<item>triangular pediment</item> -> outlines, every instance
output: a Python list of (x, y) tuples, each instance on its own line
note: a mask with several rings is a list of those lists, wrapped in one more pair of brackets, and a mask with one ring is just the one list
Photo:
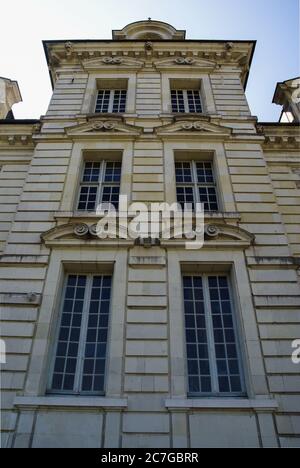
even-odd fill
[(121, 69), (127, 69), (138, 70), (144, 66), (144, 62), (130, 57), (118, 56), (106, 56), (102, 57), (99, 57), (95, 59), (90, 59), (82, 61), (82, 66), (85, 70), (90, 71), (94, 71), (99, 70), (116, 68)]
[(218, 136), (223, 137), (230, 136), (232, 132), (232, 129), (210, 122), (208, 118), (202, 118), (197, 118), (183, 120), (178, 120), (174, 123), (163, 126), (156, 129), (157, 135), (173, 135), (185, 133), (207, 136), (211, 136), (216, 137)]
[(211, 71), (215, 69), (217, 65), (216, 62), (211, 61), (197, 58), (198, 57), (190, 57), (175, 56), (165, 59), (161, 59), (154, 62), (155, 67), (158, 69), (171, 69), (175, 68), (177, 70), (182, 68), (185, 69), (194, 69), (198, 71)]
[(136, 136), (140, 135), (142, 132), (142, 128), (131, 125), (125, 124), (122, 119), (108, 118), (94, 118), (87, 122), (76, 125), (65, 129), (68, 136), (72, 138), (80, 137), (82, 138), (87, 137), (91, 138), (96, 137), (100, 135), (104, 137), (105, 135)]

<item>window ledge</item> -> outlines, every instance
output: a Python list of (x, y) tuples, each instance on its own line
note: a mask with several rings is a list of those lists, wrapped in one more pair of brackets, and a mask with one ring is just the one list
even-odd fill
[(39, 407), (48, 408), (73, 408), (102, 409), (121, 410), (127, 408), (128, 403), (126, 399), (98, 397), (57, 396), (46, 396), (42, 397), (16, 397), (14, 401), (14, 406), (20, 408), (34, 409)]
[(69, 211), (57, 211), (59, 212), (54, 212), (54, 217), (55, 219), (64, 218), (95, 218), (100, 219), (99, 215), (97, 215), (95, 211), (91, 212), (70, 211)]
[(204, 215), (205, 218), (210, 219), (215, 219), (230, 220), (234, 220), (239, 221), (241, 218), (241, 214), (238, 212), (205, 212)]
[(258, 399), (256, 400), (232, 398), (234, 399), (224, 399), (220, 398), (212, 399), (205, 398), (201, 399), (199, 398), (197, 399), (168, 399), (165, 401), (165, 405), (168, 409), (173, 410), (177, 410), (218, 409), (222, 410), (227, 409), (231, 409), (250, 410), (266, 412), (272, 412), (278, 409), (278, 404), (276, 400), (272, 399)]

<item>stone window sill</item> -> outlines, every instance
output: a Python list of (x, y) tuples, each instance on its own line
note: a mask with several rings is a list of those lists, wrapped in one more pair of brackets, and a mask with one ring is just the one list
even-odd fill
[(212, 399), (205, 398), (201, 399), (197, 398), (195, 399), (168, 399), (164, 402), (167, 409), (174, 410), (210, 410), (215, 409), (224, 410), (228, 409), (233, 410), (249, 410), (265, 412), (272, 412), (278, 410), (278, 404), (276, 400), (270, 399), (252, 399), (254, 400), (246, 399), (225, 399), (220, 398)]
[(127, 399), (110, 398), (100, 397), (88, 397), (66, 396), (45, 396), (41, 397), (16, 397), (14, 401), (14, 406), (20, 408), (24, 409), (47, 408), (82, 408), (93, 409), (122, 410), (127, 408)]

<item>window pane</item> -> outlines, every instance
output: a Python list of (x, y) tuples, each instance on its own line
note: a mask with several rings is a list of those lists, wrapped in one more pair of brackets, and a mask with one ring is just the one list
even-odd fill
[(52, 389), (62, 391), (73, 390), (76, 371), (76, 366), (78, 354), (82, 316), (87, 276), (69, 275), (67, 281), (60, 326), (59, 337), (57, 346), (53, 377), (52, 382)]
[(200, 91), (198, 90), (187, 90), (187, 96), (188, 102), (189, 112), (194, 113), (202, 113), (202, 106), (201, 102)]
[(197, 162), (196, 165), (198, 181), (198, 183), (213, 184), (214, 184), (213, 169), (212, 163), (210, 162)]
[[(188, 382), (190, 394), (243, 394), (240, 364), (238, 356), (238, 349), (234, 325), (233, 315), (228, 280), (227, 276), (183, 276), (183, 283), (184, 308)], [(211, 305), (212, 315), (209, 315), (209, 305)], [(207, 295), (204, 290), (208, 285)]]
[(100, 169), (101, 163), (99, 162), (86, 162), (84, 168), (83, 176), (82, 181), (85, 182), (99, 182), (100, 178)]
[(217, 368), (220, 393), (241, 393), (242, 389), (240, 368), (238, 358), (238, 353), (236, 336), (233, 323), (233, 316), (230, 298), (228, 279), (226, 276), (212, 276), (208, 278), (210, 299), (213, 310), (213, 327), (217, 364)]
[(193, 187), (179, 186), (177, 186), (177, 199), (178, 203), (182, 206), (183, 210), (184, 208), (193, 210), (195, 208), (195, 204), (194, 191)]
[(209, 354), (207, 330), (206, 325), (204, 303), (203, 282), (201, 277), (191, 276), (183, 276), (183, 288), (185, 308), (185, 322), (186, 336), (187, 362), (189, 389), (189, 393), (209, 393), (212, 391), (211, 382), (211, 375), (209, 359)]
[(218, 211), (218, 207), (216, 191), (215, 187), (210, 188), (206, 187), (200, 187), (198, 188), (199, 192), (199, 196), (200, 202), (204, 204), (204, 210), (207, 211)]
[(96, 104), (95, 113), (107, 113), (109, 109), (110, 93), (112, 92), (109, 90), (99, 90), (98, 92)]
[(103, 203), (108, 203), (112, 204), (115, 208), (117, 211), (119, 207), (119, 201), (120, 187), (118, 186), (114, 186), (104, 185), (102, 190), (101, 201)]
[(215, 184), (213, 171), (213, 167), (211, 162), (197, 162), (196, 166), (198, 185), (199, 196), (200, 202), (204, 204), (205, 211), (218, 211), (218, 206), (217, 193)]
[(104, 180), (106, 182), (111, 182), (120, 183), (121, 175), (121, 162), (107, 162), (105, 171)]
[(176, 179), (177, 184), (181, 183), (191, 183), (193, 182), (192, 171), (191, 163), (189, 162), (177, 162), (175, 165)]
[(111, 291), (111, 276), (93, 276), (92, 287), (89, 308), (88, 322), (85, 349), (82, 383), (82, 391), (87, 392), (104, 392), (104, 386), (105, 365), (109, 317), (108, 315)]
[[(119, 206), (119, 198), (121, 175), (121, 170), (122, 162), (86, 162), (85, 165), (84, 170), (77, 209), (80, 211), (95, 211), (98, 203), (111, 203), (117, 210)], [(103, 166), (103, 175), (102, 173), (101, 166)], [(101, 185), (103, 180), (105, 185)]]
[(91, 211), (95, 210), (96, 206), (98, 187), (96, 186), (81, 186), (80, 191), (80, 195), (78, 205), (78, 210), (81, 211)]
[(185, 111), (184, 100), (183, 91), (181, 90), (171, 90), (171, 96), (172, 112), (177, 113), (181, 112), (184, 113)]
[(114, 92), (113, 107), (112, 112), (115, 113), (125, 113), (126, 109), (126, 104), (127, 90), (115, 90)]

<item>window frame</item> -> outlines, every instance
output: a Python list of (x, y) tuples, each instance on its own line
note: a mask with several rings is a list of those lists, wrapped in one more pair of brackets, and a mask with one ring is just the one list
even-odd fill
[[(185, 113), (190, 114), (188, 113), (195, 114), (203, 114), (203, 107), (202, 94), (200, 89), (188, 89), (190, 88), (182, 89), (177, 89), (171, 88), (171, 105), (172, 113), (176, 114)], [(191, 110), (189, 101), (188, 92), (192, 92), (193, 94), (193, 98), (195, 109), (196, 107), (195, 101), (195, 97), (194, 93), (197, 92), (199, 96), (201, 110), (200, 112)], [(172, 100), (173, 98), (172, 93), (176, 92), (177, 105), (179, 110), (178, 101), (178, 92), (181, 92), (183, 96), (184, 110), (185, 111), (175, 110), (174, 111)]]
[[(108, 88), (104, 89), (100, 88), (101, 89), (97, 89), (95, 106), (94, 107), (94, 113), (97, 114), (122, 114), (126, 113), (127, 106), (128, 90), (127, 88), (117, 89), (118, 88), (112, 89)], [(107, 93), (105, 92), (109, 92), (109, 100), (107, 112), (102, 110), (97, 112), (98, 101), (100, 92)], [(124, 111), (120, 111), (120, 101), (118, 107), (118, 111), (114, 111), (115, 101), (116, 92), (120, 92), (120, 98), (122, 94), (122, 92), (125, 92), (125, 107)], [(104, 94), (103, 95), (101, 107), (103, 109)]]
[[(228, 272), (217, 272), (207, 273), (203, 272), (199, 273), (185, 271), (181, 271), (181, 292), (183, 308), (182, 310), (184, 329), (184, 334), (185, 370), (186, 368), (185, 377), (187, 393), (187, 397), (192, 399), (203, 398), (248, 398), (246, 382), (246, 370), (244, 366), (243, 351), (241, 343), (240, 329), (238, 321), (238, 312), (234, 297), (231, 274)], [(185, 313), (184, 309), (185, 305), (183, 277), (202, 277), (205, 319), (207, 334), (208, 347), (210, 371), (212, 390), (211, 392), (190, 392), (189, 387), (188, 359), (187, 352), (186, 330)], [(237, 359), (239, 367), (239, 374), (241, 385), (241, 392), (220, 392), (218, 380), (217, 359), (215, 349), (214, 328), (212, 318), (212, 314), (210, 294), (208, 281), (209, 277), (220, 277), (218, 276), (227, 277), (229, 296), (232, 312), (233, 328), (235, 335), (235, 343), (237, 351)], [(227, 365), (228, 367), (228, 358), (226, 358)], [(202, 375), (199, 372), (199, 377)]]
[[(95, 159), (87, 159), (83, 161), (83, 165), (80, 173), (80, 177), (78, 193), (76, 201), (76, 206), (75, 211), (79, 213), (89, 213), (94, 212), (99, 204), (104, 202), (102, 200), (103, 194), (103, 190), (106, 186), (113, 187), (119, 187), (119, 197), (121, 192), (122, 168), (122, 160), (112, 160), (104, 158), (99, 160)], [(79, 209), (80, 198), (81, 194), (81, 190), (83, 186), (93, 187), (97, 187), (97, 193), (96, 198), (95, 205), (94, 209), (90, 210), (84, 209), (86, 210)], [(86, 163), (100, 163), (99, 174), (99, 180), (96, 182), (91, 181), (89, 182), (84, 181), (83, 179)], [(120, 182), (109, 181), (108, 183), (105, 179), (107, 164), (111, 163), (119, 163), (121, 168), (120, 178)]]
[[(216, 198), (217, 210), (205, 210), (205, 213), (214, 213), (220, 211), (220, 198), (218, 192), (218, 186), (215, 174), (215, 169), (214, 162), (210, 160), (198, 160), (194, 159), (186, 160), (175, 160), (175, 175), (176, 193), (176, 197), (177, 203), (181, 203), (178, 200), (177, 187), (192, 187), (194, 200), (193, 201), (194, 206), (193, 210), (195, 210), (196, 203), (202, 203), (200, 197), (199, 188), (214, 188)], [(198, 181), (197, 166), (200, 163), (207, 163), (211, 164), (213, 180), (212, 184), (207, 182), (203, 183)], [(190, 164), (191, 170), (192, 182), (177, 182), (176, 177), (176, 164), (186, 164), (186, 163)]]
[[(112, 315), (112, 296), (114, 273), (94, 273), (72, 272), (65, 272), (64, 275), (62, 291), (59, 301), (57, 320), (57, 324), (55, 328), (53, 343), (51, 350), (51, 354), (49, 370), (49, 374), (46, 387), (46, 394), (53, 395), (86, 396), (105, 396), (108, 377), (108, 349), (110, 340), (110, 336)], [(87, 337), (89, 313), (89, 305), (91, 300), (91, 296), (93, 280), (96, 276), (111, 276), (111, 294), (109, 304), (106, 349), (104, 360), (105, 358), (104, 380), (103, 391), (84, 391), (80, 390), (81, 383), (83, 375), (83, 370), (85, 354), (85, 348), (87, 341)], [(80, 276), (84, 276), (87, 278), (82, 314), (82, 321), (81, 325), (75, 375), (73, 388), (75, 390), (56, 390), (52, 388), (52, 384), (57, 353), (57, 349), (59, 341), (59, 337), (66, 293), (66, 291), (68, 284), (68, 279), (70, 275)]]

